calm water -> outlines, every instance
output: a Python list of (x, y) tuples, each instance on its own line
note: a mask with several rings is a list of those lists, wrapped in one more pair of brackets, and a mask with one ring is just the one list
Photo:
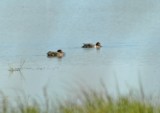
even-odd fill
[[(0, 10), (0, 52), (1, 50), (0, 59), (0, 88), (6, 95), (13, 96), (22, 92), (29, 96), (40, 97), (43, 95), (43, 88), (46, 87), (49, 93), (64, 97), (69, 94), (76, 94), (80, 86), (94, 88), (97, 90), (101, 88), (101, 80), (105, 83), (111, 94), (116, 94), (118, 84), (121, 93), (126, 93), (130, 89), (139, 89), (139, 78), (141, 81), (146, 94), (152, 94), (153, 92), (159, 94), (160, 90), (160, 45), (159, 46), (160, 39), (159, 26), (160, 20), (159, 7), (158, 2), (145, 1), (141, 0), (142, 1), (135, 0), (133, 3), (126, 0), (119, 2), (112, 0), (101, 0), (101, 2), (85, 0), (77, 1), (71, 0), (69, 2), (54, 0), (53, 1), (49, 0), (45, 1), (32, 0), (18, 2), (15, 0), (12, 1), (0, 1)], [(61, 49), (66, 53), (65, 57), (61, 59), (53, 58), (47, 58), (46, 53), (50, 50), (55, 50)], [(97, 41), (101, 42), (103, 46), (100, 50), (92, 49), (83, 49), (81, 47), (84, 42), (91, 42), (96, 43)], [(23, 61), (24, 63), (21, 72), (17, 71), (12, 72), (8, 71), (11, 68), (19, 68)]]

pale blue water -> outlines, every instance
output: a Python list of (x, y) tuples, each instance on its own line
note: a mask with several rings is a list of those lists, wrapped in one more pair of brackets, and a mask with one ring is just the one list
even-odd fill
[[(159, 26), (160, 24), (159, 1), (140, 0), (130, 1), (124, 0), (120, 1), (110, 0), (91, 1), (87, 0), (82, 0), (76, 1), (72, 0), (68, 1), (48, 0), (27, 0), (29, 1), (15, 0), (11, 1), (7, 1), (0, 1), (0, 70), (0, 88), (5, 94), (10, 96), (15, 95), (20, 92), (25, 92), (26, 95), (40, 97), (43, 95), (43, 88), (47, 87), (49, 93), (64, 97), (69, 94), (75, 95), (80, 86), (94, 88), (97, 90), (101, 88), (101, 80), (105, 83), (110, 93), (115, 94), (117, 90), (116, 85), (118, 84), (121, 93), (126, 93), (130, 89), (139, 89), (139, 78), (141, 78), (142, 85), (146, 94), (159, 93), (159, 89), (160, 85), (159, 81), (160, 67), (160, 47), (159, 43), (160, 39)], [(61, 59), (53, 58), (47, 58), (46, 53), (50, 50), (55, 50), (61, 49), (66, 53), (65, 57)], [(103, 46), (100, 50), (92, 49), (85, 49), (81, 48), (82, 44), (86, 42), (96, 43), (97, 41), (101, 42)], [(17, 68), (25, 60), (21, 73), (17, 71), (12, 73), (9, 71), (10, 67)]]

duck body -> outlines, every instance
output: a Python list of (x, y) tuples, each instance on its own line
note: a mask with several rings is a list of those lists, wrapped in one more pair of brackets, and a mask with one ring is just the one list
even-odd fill
[(53, 51), (49, 51), (47, 54), (47, 56), (52, 57), (57, 56), (58, 53)]
[(94, 48), (96, 46), (94, 44), (88, 43), (83, 43), (85, 44), (81, 47), (84, 48)]
[(98, 48), (102, 47), (100, 43), (100, 42), (95, 43), (97, 44), (87, 43), (83, 43), (85, 44), (81, 47), (84, 48)]
[(57, 51), (58, 52), (52, 51), (47, 52), (47, 56), (50, 57), (59, 57), (59, 58), (64, 56), (64, 52), (61, 50), (57, 50)]

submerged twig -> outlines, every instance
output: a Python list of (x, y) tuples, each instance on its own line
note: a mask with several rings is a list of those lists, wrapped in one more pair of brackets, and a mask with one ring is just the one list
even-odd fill
[(18, 67), (11, 67), (11, 65), (8, 71), (12, 72), (13, 73), (15, 71), (19, 71), (19, 73), (22, 69), (25, 62), (25, 60), (23, 60), (20, 64), (20, 66)]

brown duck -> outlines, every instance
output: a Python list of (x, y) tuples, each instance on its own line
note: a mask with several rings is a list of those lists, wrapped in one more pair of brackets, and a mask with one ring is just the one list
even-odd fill
[(48, 57), (63, 57), (64, 56), (64, 52), (60, 49), (58, 50), (56, 51), (58, 52), (51, 51), (50, 50), (47, 54)]
[(85, 43), (84, 44), (82, 47), (83, 48), (101, 48), (102, 47), (100, 43), (100, 42), (95, 43), (97, 44)]

